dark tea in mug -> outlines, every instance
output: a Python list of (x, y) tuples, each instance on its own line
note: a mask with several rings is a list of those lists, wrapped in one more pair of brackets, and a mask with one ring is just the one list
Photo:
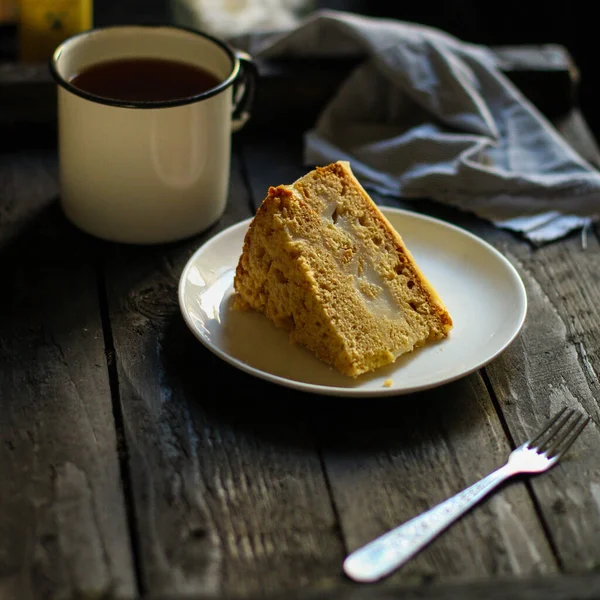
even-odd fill
[(197, 66), (177, 61), (151, 58), (128, 58), (97, 63), (77, 74), (69, 81), (72, 85), (85, 92), (109, 99), (126, 102), (169, 101), (193, 97), (216, 87), (220, 82), (216, 76)]

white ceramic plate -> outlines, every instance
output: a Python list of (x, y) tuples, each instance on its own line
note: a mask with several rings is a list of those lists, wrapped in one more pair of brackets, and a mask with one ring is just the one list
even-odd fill
[[(184, 268), (179, 284), (179, 302), (184, 319), (191, 330), (204, 345), (221, 358), (243, 371), (278, 384), (314, 393), (341, 396), (385, 396), (416, 392), (455, 380), (476, 370), (498, 356), (516, 337), (525, 319), (527, 302), (525, 288), (517, 272), (507, 259), (489, 244), (464, 230), (439, 220), (399, 209), (383, 208), (384, 213), (403, 238), (419, 266), (443, 299), (454, 321), (454, 326), (448, 338), (401, 357), (393, 364), (355, 379), (340, 374), (299, 346), (290, 344), (286, 332), (277, 328), (262, 315), (254, 312), (241, 312), (232, 309), (233, 276), (250, 218), (219, 233), (199, 248)], [(391, 380), (391, 386), (384, 387), (385, 380)]]

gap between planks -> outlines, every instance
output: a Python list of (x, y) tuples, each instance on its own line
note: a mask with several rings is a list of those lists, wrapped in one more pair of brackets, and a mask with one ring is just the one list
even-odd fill
[(125, 428), (125, 423), (120, 395), (115, 349), (108, 305), (108, 298), (104, 273), (101, 258), (96, 258), (96, 272), (100, 314), (109, 384), (117, 445), (116, 451), (119, 463), (121, 481), (125, 505), (128, 530), (131, 541), (133, 564), (137, 588), (142, 598), (147, 592), (141, 559), (139, 530), (132, 489), (128, 444)]

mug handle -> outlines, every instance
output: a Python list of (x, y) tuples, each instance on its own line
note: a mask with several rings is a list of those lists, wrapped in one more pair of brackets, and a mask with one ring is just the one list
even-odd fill
[(251, 113), (250, 111), (253, 103), (258, 79), (258, 69), (252, 57), (247, 53), (239, 50), (235, 50), (235, 54), (240, 62), (240, 69), (236, 80), (233, 85), (232, 131), (236, 132), (244, 126), (250, 117)]

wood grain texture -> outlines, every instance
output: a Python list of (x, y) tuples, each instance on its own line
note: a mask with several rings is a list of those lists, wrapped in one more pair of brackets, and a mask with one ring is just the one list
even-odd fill
[[(552, 600), (596, 600), (600, 595), (600, 574), (588, 574), (586, 575), (548, 575), (544, 577), (495, 577), (493, 584), (486, 580), (460, 581), (449, 583), (432, 583), (424, 585), (400, 585), (390, 586), (378, 584), (350, 585), (326, 591), (304, 591), (273, 595), (268, 600), (448, 600), (531, 600), (535, 599)], [(194, 595), (184, 600), (206, 600), (206, 596)], [(265, 600), (262, 596), (248, 596), (246, 600)], [(220, 600), (234, 600), (224, 595)], [(163, 600), (174, 600), (170, 596)]]
[[(348, 552), (386, 531), (461, 490), (501, 465), (510, 453), (510, 447), (482, 379), (476, 374), (434, 391), (389, 399), (343, 401), (323, 402), (324, 407), (314, 423)], [(555, 571), (556, 565), (525, 486), (513, 484), (456, 525), (388, 580), (388, 584), (434, 578), (467, 577), (472, 578), (513, 574), (525, 575)], [(248, 140), (245, 154), (255, 202), (260, 203), (270, 184), (291, 183), (308, 169), (302, 165), (298, 142), (263, 140), (255, 142)]]
[[(336, 424), (338, 444), (332, 447), (331, 436), (323, 437), (325, 461), (348, 550), (353, 550), (453, 495), (502, 465), (510, 453), (510, 448), (480, 375), (473, 375), (433, 391), (394, 399), (387, 402), (347, 408)], [(438, 580), (493, 578), (500, 576), (542, 574), (556, 571), (556, 565), (524, 483), (513, 482), (494, 494), (457, 523), (387, 580), (386, 584)]]
[(548, 528), (562, 568), (568, 571), (584, 571), (600, 567), (600, 466), (596, 459), (600, 450), (600, 413), (597, 399), (600, 395), (600, 387), (597, 376), (600, 369), (600, 312), (598, 306), (600, 295), (600, 246), (594, 236), (590, 237), (587, 250), (582, 250), (580, 237), (573, 236), (563, 242), (535, 250), (524, 244), (501, 242), (500, 247), (518, 269), (527, 288), (529, 306), (527, 319), (521, 334), (509, 349), (486, 369), (512, 435), (517, 442), (527, 439), (552, 414), (564, 406), (572, 407), (590, 415), (593, 420), (560, 465), (547, 474), (532, 481), (532, 486)]
[(120, 393), (126, 433), (144, 590), (150, 595), (201, 593), (211, 597), (267, 594), (286, 589), (327, 587), (339, 573), (343, 554), (318, 454), (303, 421), (302, 400), (262, 381), (240, 373), (207, 350), (185, 327), (177, 305), (177, 284), (182, 268), (194, 249), (218, 231), (250, 215), (249, 199), (238, 161), (234, 158), (228, 211), (218, 225), (205, 234), (180, 244), (146, 249), (117, 248), (107, 259), (106, 276)]
[(46, 215), (29, 234), (1, 255), (2, 289), (0, 296), (0, 504), (0, 596), (1, 600), (111, 595), (116, 598), (131, 598), (136, 592), (117, 452), (117, 445), (98, 302), (96, 275), (90, 263), (85, 241), (70, 229), (57, 211)]
[[(492, 243), (509, 258), (521, 275), (528, 293), (528, 314), (523, 330), (515, 342), (486, 369), (512, 438), (518, 443), (526, 439), (555, 411), (566, 405), (591, 415), (592, 421), (565, 459), (549, 473), (532, 480), (531, 485), (561, 569), (568, 572), (596, 571), (600, 564), (600, 471), (596, 459), (600, 446), (598, 398), (600, 394), (598, 379), (600, 347), (599, 341), (600, 316), (598, 306), (600, 295), (600, 245), (593, 231), (583, 236), (576, 232), (561, 241), (535, 249), (516, 237), (478, 222), (471, 229)], [(592, 163), (597, 147), (580, 114), (575, 113), (571, 122), (556, 125), (568, 142)]]

